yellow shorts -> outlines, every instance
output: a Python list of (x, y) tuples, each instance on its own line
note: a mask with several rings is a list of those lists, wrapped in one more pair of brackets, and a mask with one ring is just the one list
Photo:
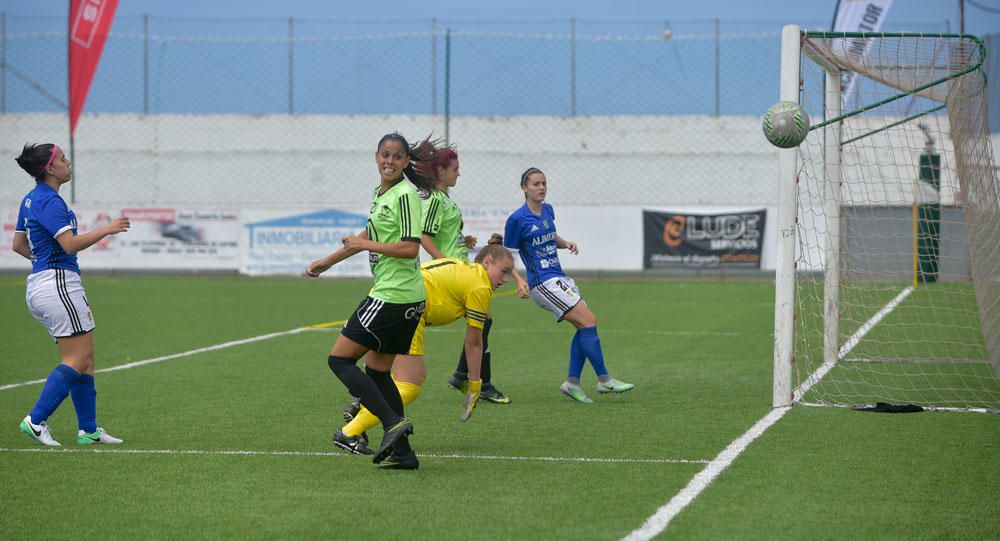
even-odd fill
[(416, 330), (414, 332), (409, 349), (408, 355), (413, 356), (424, 356), (424, 342), (423, 338), (426, 322), (424, 317), (420, 317)]

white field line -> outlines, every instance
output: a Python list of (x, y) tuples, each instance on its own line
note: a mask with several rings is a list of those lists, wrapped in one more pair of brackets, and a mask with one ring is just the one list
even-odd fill
[[(245, 339), (227, 342), (183, 352), (124, 364), (96, 370), (95, 373), (104, 373), (128, 369), (208, 352), (265, 340), (277, 337), (315, 331), (334, 331), (347, 321), (336, 321), (257, 336)], [(605, 329), (601, 332), (610, 333), (664, 335), (723, 336), (757, 336), (750, 333), (708, 332), (688, 331), (669, 331), (614, 329)], [(540, 333), (558, 333), (563, 331), (557, 328), (547, 329), (501, 329), (491, 331), (495, 333), (505, 333), (512, 332), (523, 333), (527, 332)], [(31, 385), (45, 383), (45, 378), (23, 382), (0, 385), (0, 391)], [(456, 330), (441, 328), (427, 329), (431, 332), (464, 332), (464, 327)]]
[(685, 487), (671, 498), (668, 503), (661, 507), (639, 528), (633, 531), (623, 539), (627, 541), (649, 540), (663, 532), (674, 517), (678, 514), (689, 504), (719, 475), (757, 438), (782, 417), (791, 408), (783, 407), (774, 409), (765, 416), (746, 432), (731, 443), (701, 471), (693, 477)]
[[(869, 331), (913, 292), (913, 287), (909, 286), (903, 290), (891, 301), (874, 315), (853, 334), (838, 351), (837, 362), (846, 357)], [(833, 368), (835, 363), (824, 362), (819, 368), (806, 379), (793, 393), (793, 402), (798, 402), (811, 387), (817, 383)]]
[[(292, 335), (315, 330), (323, 330), (332, 326), (345, 323), (341, 321), (299, 328), (256, 336), (249, 338), (227, 342), (174, 354), (137, 361), (96, 370), (95, 373), (104, 373), (128, 369), (190, 356), (202, 353), (219, 350), (278, 337), (288, 335)], [(0, 391), (31, 385), (45, 383), (45, 379), (24, 382), (0, 385)]]
[[(66, 449), (34, 447), (30, 448), (0, 448), (0, 453), (81, 453), (104, 454), (147, 455), (214, 456), (256, 456), (279, 457), (352, 457), (355, 455), (339, 452), (276, 451), (232, 450), (207, 450), (131, 449), (111, 448), (107, 447), (86, 449)], [(548, 462), (599, 463), (682, 464), (707, 464), (708, 460), (698, 459), (648, 459), (614, 458), (564, 457), (541, 457), (517, 456), (442, 454), (419, 454), (420, 459), (439, 459)]]
[[(673, 519), (702, 492), (755, 440), (785, 415), (791, 408), (787, 406), (773, 409), (746, 432), (731, 443), (701, 471), (678, 493), (662, 506), (640, 527), (622, 539), (628, 541), (646, 541), (662, 533)], [(907, 287), (883, 308), (858, 329), (839, 351), (838, 358), (842, 358), (848, 354), (875, 325), (894, 309), (913, 291), (913, 287)], [(798, 400), (833, 367), (824, 364), (793, 392), (794, 401)]]

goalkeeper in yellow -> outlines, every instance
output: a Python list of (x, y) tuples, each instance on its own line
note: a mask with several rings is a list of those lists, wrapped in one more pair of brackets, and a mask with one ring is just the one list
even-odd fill
[[(422, 385), (426, 378), (423, 337), (425, 327), (446, 325), (464, 317), (467, 325), (464, 347), (469, 369), (469, 385), (460, 419), (467, 420), (472, 414), (478, 402), (482, 385), (481, 368), (483, 353), (483, 329), (494, 291), (508, 281), (515, 266), (511, 254), (500, 244), (489, 244), (479, 252), (473, 264), (456, 258), (433, 259), (421, 265), (421, 273), (426, 291), (426, 307), (419, 321), (407, 355), (397, 355), (392, 367), (392, 375), (405, 407), (415, 401), (420, 394)], [(381, 422), (365, 408), (358, 409), (353, 403), (345, 412), (345, 419), (350, 421), (333, 435), (333, 441), (336, 446), (356, 454), (373, 454), (367, 446), (366, 431)]]

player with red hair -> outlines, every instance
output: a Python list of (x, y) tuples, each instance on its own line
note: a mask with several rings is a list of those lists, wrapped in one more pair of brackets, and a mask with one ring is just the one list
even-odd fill
[[(449, 190), (456, 186), (460, 173), (460, 164), (458, 154), (452, 146), (438, 151), (429, 165), (431, 176), (436, 179), (435, 189), (424, 193), (423, 212), (423, 228), (421, 245), (434, 259), (454, 258), (469, 262), (469, 249), (476, 247), (477, 237), (464, 235), (463, 231), (464, 223), (461, 211), (455, 202), (450, 198)], [(492, 314), (488, 314), (483, 330), (482, 387), (479, 399), (498, 404), (509, 404), (511, 400), (491, 383), (491, 353), (488, 348), (488, 337), (493, 321)], [(468, 391), (469, 372), (467, 356), (463, 348), (455, 373), (449, 378), (448, 385), (464, 393)]]

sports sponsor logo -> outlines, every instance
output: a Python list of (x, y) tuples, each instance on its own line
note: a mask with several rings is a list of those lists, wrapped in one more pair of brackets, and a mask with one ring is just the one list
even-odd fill
[(407, 309), (404, 314), (405, 319), (409, 320), (412, 319), (417, 319), (421, 316), (425, 309), (425, 301)]
[(760, 268), (762, 245), (766, 211), (762, 209), (712, 214), (702, 214), (674, 212), (643, 211), (644, 235), (644, 268), (708, 268), (727, 267)]
[(536, 246), (555, 240), (556, 232), (551, 232), (544, 235), (532, 238), (530, 242), (531, 246)]
[(539, 266), (544, 269), (553, 268), (559, 268), (560, 264), (558, 258), (540, 258), (539, 261)]
[(683, 234), (686, 224), (686, 220), (685, 216), (679, 215), (669, 217), (666, 222), (663, 229), (663, 238), (666, 245), (672, 248), (678, 248), (683, 242)]

